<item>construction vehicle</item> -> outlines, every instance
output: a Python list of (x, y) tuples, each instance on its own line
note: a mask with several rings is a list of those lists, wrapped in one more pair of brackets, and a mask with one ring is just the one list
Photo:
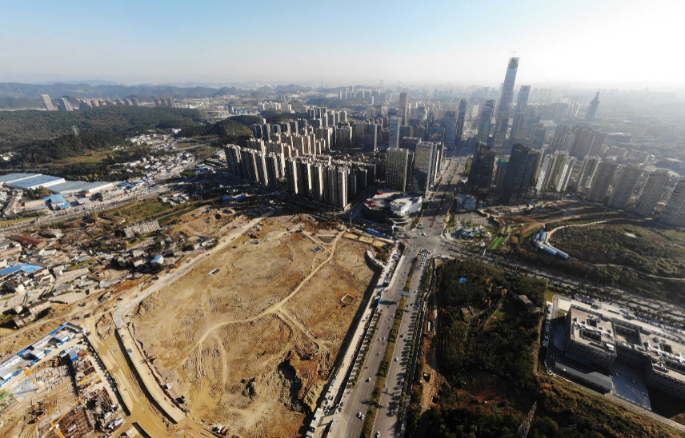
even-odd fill
[(46, 415), (46, 411), (43, 406), (43, 402), (39, 402), (37, 406), (35, 407), (31, 413), (32, 416), (33, 414), (33, 418), (30, 422), (30, 423), (35, 424), (41, 421)]

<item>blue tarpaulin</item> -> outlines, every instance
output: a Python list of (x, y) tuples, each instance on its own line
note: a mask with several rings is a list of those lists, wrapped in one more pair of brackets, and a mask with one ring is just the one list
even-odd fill
[(463, 277), (461, 278), (460, 278), (459, 282), (462, 283), (463, 283), (467, 282), (467, 278)]
[(20, 264), (10, 267), (0, 270), (0, 275), (7, 275), (21, 270), (28, 273), (32, 273), (43, 268), (42, 266), (39, 266), (27, 264)]

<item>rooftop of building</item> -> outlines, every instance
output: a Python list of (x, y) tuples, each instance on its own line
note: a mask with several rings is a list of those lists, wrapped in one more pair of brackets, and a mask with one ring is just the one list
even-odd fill
[(55, 184), (60, 182), (64, 182), (64, 179), (60, 177), (56, 177), (48, 175), (38, 175), (30, 177), (18, 180), (19, 181), (8, 182), (7, 185), (14, 188), (24, 189), (28, 189), (36, 187), (43, 185), (50, 185)]
[(572, 305), (566, 318), (572, 318), (570, 326), (570, 338), (574, 341), (603, 350), (611, 354), (615, 354), (614, 325), (610, 318), (605, 317), (600, 313), (574, 305)]
[[(612, 303), (596, 303), (573, 300), (568, 313), (580, 322), (589, 318), (601, 320), (598, 325), (604, 328), (605, 335), (610, 329), (613, 341), (608, 341), (608, 336), (602, 337), (604, 343), (611, 343), (616, 347), (629, 348), (650, 356), (656, 372), (669, 373), (669, 377), (685, 382), (685, 331), (654, 320), (649, 320), (633, 314), (631, 310)], [(579, 327), (573, 330), (574, 341), (590, 343), (579, 335)]]
[(5, 183), (9, 183), (37, 176), (40, 176), (40, 174), (18, 173), (13, 173), (15, 174), (11, 174), (0, 176), (0, 181)]

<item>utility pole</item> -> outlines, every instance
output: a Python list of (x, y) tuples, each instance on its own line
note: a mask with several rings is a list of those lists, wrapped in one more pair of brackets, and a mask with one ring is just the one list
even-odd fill
[(520, 426), (518, 432), (518, 438), (526, 438), (528, 434), (536, 408), (538, 402), (535, 402), (530, 411), (528, 415), (523, 421)]

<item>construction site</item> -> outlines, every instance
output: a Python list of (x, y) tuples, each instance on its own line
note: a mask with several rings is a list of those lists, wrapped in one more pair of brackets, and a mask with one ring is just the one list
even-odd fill
[(7, 437), (81, 438), (99, 436), (109, 436), (115, 433), (121, 434), (125, 429), (124, 413), (117, 401), (116, 385), (92, 349), (85, 333), (76, 324), (66, 323), (37, 342), (2, 363), (3, 377), (0, 389), (0, 436)]
[[(92, 231), (102, 251), (117, 245), (118, 252), (77, 258), (59, 279), (77, 277), (75, 281), (87, 283), (85, 275), (93, 278), (88, 293), (77, 285), (50, 301), (39, 317), (23, 326), (0, 327), (0, 436), (27, 438), (62, 438), (140, 436), (167, 437), (301, 437), (326, 388), (341, 364), (342, 351), (353, 343), (351, 332), (380, 277), (377, 258), (388, 258), (392, 242), (347, 228), (336, 221), (247, 195), (238, 202), (204, 202), (154, 220), (144, 215), (131, 236), (121, 240), (127, 231), (94, 229), (92, 224), (64, 224), (64, 243), (56, 240), (53, 246), (91, 244), (83, 229)], [(165, 253), (160, 267), (147, 264), (136, 267), (133, 261), (152, 258), (156, 251)], [(150, 256), (139, 254), (141, 245), (152, 248)], [(9, 299), (4, 307), (14, 311)]]
[[(314, 410), (321, 391), (334, 369), (336, 358), (356, 314), (373, 283), (374, 271), (365, 259), (365, 252), (384, 244), (379, 241), (364, 242), (342, 237), (346, 230), (335, 222), (320, 222), (310, 216), (299, 214), (284, 214), (277, 217), (266, 217), (230, 244), (200, 262), (179, 279), (141, 301), (132, 312), (127, 329), (150, 362), (160, 383), (180, 407), (202, 423), (214, 427), (221, 425), (236, 437), (292, 437), (302, 434), (306, 416)], [(197, 216), (176, 226), (170, 232), (189, 233), (212, 224), (217, 219)], [(220, 228), (229, 229), (232, 225), (224, 223)]]

